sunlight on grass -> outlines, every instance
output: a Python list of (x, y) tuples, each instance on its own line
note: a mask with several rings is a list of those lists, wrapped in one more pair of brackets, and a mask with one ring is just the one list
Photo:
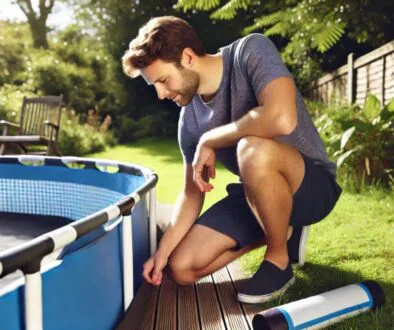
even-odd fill
[[(382, 287), (386, 296), (385, 306), (377, 313), (366, 313), (329, 328), (336, 329), (394, 329), (394, 313), (392, 308), (394, 301), (394, 194), (381, 191), (378, 191), (363, 195), (356, 195), (343, 193), (333, 212), (321, 222), (312, 226), (307, 247), (306, 263), (304, 267), (295, 271), (297, 282), (281, 299), (281, 304), (301, 299), (353, 283), (357, 283), (369, 279), (377, 281)], [(259, 266), (264, 253), (264, 247), (251, 252), (242, 258), (242, 265), (246, 272), (252, 274)], [(270, 306), (276, 306), (279, 300), (275, 300)]]
[[(174, 203), (178, 194), (183, 186), (184, 179), (183, 174), (183, 161), (176, 141), (162, 140), (157, 140), (153, 139), (140, 141), (127, 145), (121, 145), (101, 153), (90, 155), (90, 157), (124, 161), (150, 168), (158, 174), (159, 178), (157, 189), (158, 189), (158, 200), (164, 203)], [(216, 171), (216, 179), (211, 181), (215, 188), (211, 193), (206, 194), (206, 202), (204, 206), (205, 209), (219, 199), (225, 196), (225, 187), (227, 183), (233, 182), (237, 182), (238, 178), (218, 164)]]

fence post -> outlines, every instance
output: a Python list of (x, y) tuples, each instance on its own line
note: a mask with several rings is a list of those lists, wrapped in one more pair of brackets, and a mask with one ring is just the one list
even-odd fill
[(347, 72), (347, 100), (348, 104), (352, 104), (354, 102), (355, 98), (355, 90), (354, 67), (354, 55), (355, 54), (351, 53), (348, 55), (347, 62), (347, 67), (348, 65)]
[(382, 104), (384, 107), (385, 103), (385, 80), (386, 74), (385, 76), (386, 70), (386, 56), (384, 55), (382, 59), (383, 63), (382, 64), (382, 81), (381, 92)]

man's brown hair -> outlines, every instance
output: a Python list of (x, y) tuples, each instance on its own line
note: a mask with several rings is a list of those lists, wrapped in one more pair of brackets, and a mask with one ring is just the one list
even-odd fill
[(153, 18), (140, 28), (137, 37), (130, 42), (129, 47), (122, 58), (123, 71), (129, 76), (133, 78), (139, 76), (139, 70), (148, 66), (154, 61), (158, 59), (179, 65), (182, 53), (185, 48), (191, 48), (198, 56), (202, 56), (206, 54), (205, 48), (195, 31), (187, 22), (179, 18), (172, 16), (162, 16)]

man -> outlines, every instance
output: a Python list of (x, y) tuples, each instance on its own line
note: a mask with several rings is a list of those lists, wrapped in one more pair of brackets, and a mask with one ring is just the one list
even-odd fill
[[(238, 300), (249, 303), (260, 303), (268, 300), (275, 294), (283, 292), (294, 280), (291, 263), (303, 265), (307, 230), (309, 225), (323, 219), (333, 208), (342, 190), (335, 181), (336, 166), (328, 159), (317, 131), (307, 113), (303, 100), (277, 50), (269, 39), (259, 34), (252, 34), (224, 47), (216, 54), (208, 54), (192, 27), (186, 22), (176, 17), (166, 16), (152, 19), (140, 29), (138, 36), (131, 42), (122, 60), (124, 72), (131, 77), (142, 76), (148, 84), (154, 86), (160, 99), (168, 98), (182, 107), (179, 122), (178, 140), (184, 160), (185, 185), (176, 202), (170, 227), (165, 233), (156, 252), (144, 265), (143, 275), (147, 282), (156, 285), (161, 283), (164, 268), (167, 264), (171, 274), (178, 284), (189, 284), (219, 269), (245, 253), (263, 244), (268, 246), (260, 268), (238, 293)], [(205, 193), (214, 189), (208, 178), (215, 178), (215, 164), (216, 158), (232, 172), (240, 176), (241, 183), (227, 185), (228, 196), (214, 205), (199, 217)]]

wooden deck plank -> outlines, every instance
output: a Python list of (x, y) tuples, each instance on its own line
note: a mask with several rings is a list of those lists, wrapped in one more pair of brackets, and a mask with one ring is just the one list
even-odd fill
[[(242, 284), (250, 277), (241, 270), (239, 258), (231, 263), (227, 266), (228, 270), (236, 288), (239, 289)], [(253, 329), (252, 322), (254, 315), (266, 309), (266, 306), (263, 304), (249, 304), (241, 303), (242, 309), (245, 315), (250, 328)]]
[(165, 272), (162, 280), (161, 289), (157, 308), (156, 323), (155, 329), (160, 330), (176, 330), (177, 326), (177, 286), (174, 281), (171, 280)]
[(242, 330), (253, 329), (252, 320), (255, 314), (267, 308), (267, 304), (258, 304), (252, 305), (239, 303), (236, 298), (236, 289), (240, 287), (248, 277), (241, 269), (239, 259), (215, 273), (200, 280), (195, 285), (185, 286), (178, 286), (165, 274), (161, 287), (157, 287), (144, 283), (138, 292), (124, 318), (115, 330), (131, 330), (135, 329), (152, 330), (173, 330), (177, 329), (184, 330), (212, 330), (231, 329)]
[(158, 296), (159, 288), (144, 282), (134, 298), (128, 310), (127, 310), (123, 319), (116, 328), (116, 330), (138, 330), (136, 329), (153, 330), (154, 319), (156, 310), (156, 304)]
[(178, 286), (178, 330), (197, 330), (201, 329), (199, 319), (197, 302), (195, 285), (190, 285), (186, 286)]
[(223, 320), (219, 302), (216, 293), (216, 292), (211, 274), (199, 280), (196, 285), (197, 296), (202, 330), (217, 330), (226, 329), (225, 325)]
[(157, 305), (159, 297), (160, 288), (155, 286), (151, 285), (152, 289), (151, 294), (148, 305), (146, 307), (145, 316), (142, 324), (140, 329), (143, 330), (153, 330), (155, 322)]
[(221, 303), (224, 321), (228, 329), (246, 330), (249, 329), (248, 323), (246, 319), (240, 304), (237, 300), (237, 294), (231, 279), (228, 271), (226, 266), (220, 270), (214, 273), (213, 277), (217, 290), (220, 303)]

